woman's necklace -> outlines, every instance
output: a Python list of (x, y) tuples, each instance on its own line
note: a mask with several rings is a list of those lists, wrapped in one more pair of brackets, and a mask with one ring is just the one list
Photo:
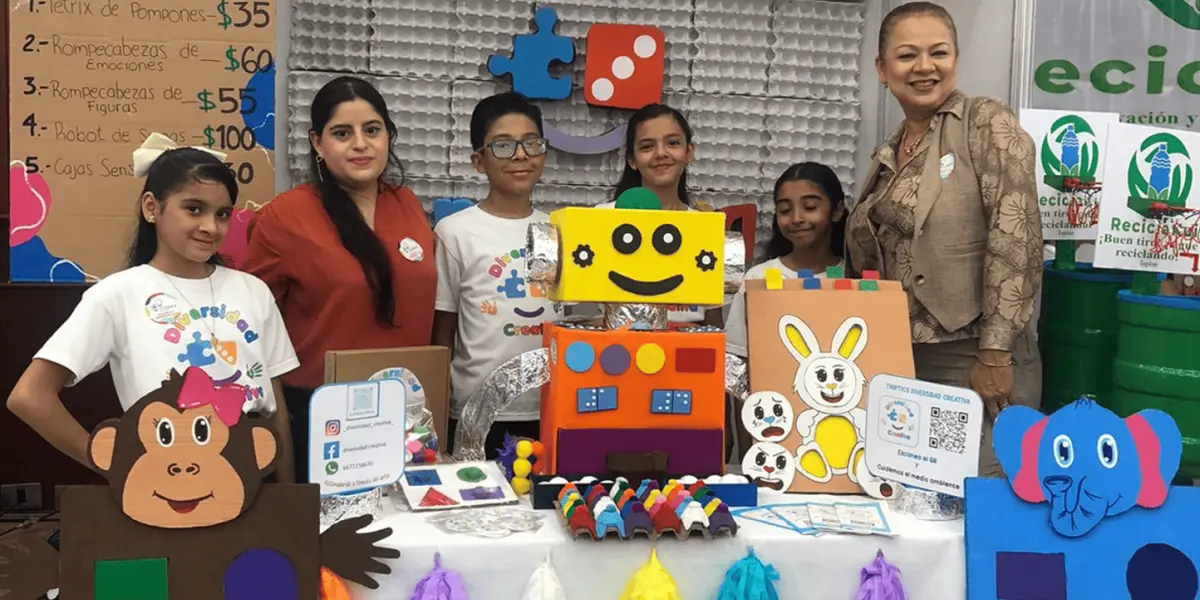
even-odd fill
[[(915, 154), (924, 138), (924, 134), (923, 133), (914, 140), (906, 143), (902, 142), (902, 149), (905, 154), (910, 156)], [(903, 140), (906, 142), (910, 136), (907, 123), (905, 126)]]
[[(215, 291), (212, 280), (215, 275), (216, 269), (214, 268), (213, 272), (206, 278), (208, 282), (210, 291), (210, 301), (209, 305), (210, 309), (207, 316), (209, 322), (206, 322), (202, 319), (196, 319), (208, 332), (214, 353), (222, 354), (224, 350), (219, 339), (215, 334), (215, 327), (216, 315), (212, 309), (215, 308)], [(160, 270), (159, 271), (171, 286), (188, 305), (190, 311), (194, 311), (199, 312), (194, 303), (189, 299), (166, 273)]]

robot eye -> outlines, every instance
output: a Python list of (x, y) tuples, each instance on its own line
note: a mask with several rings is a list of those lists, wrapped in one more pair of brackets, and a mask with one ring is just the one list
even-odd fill
[(640, 247), (642, 240), (641, 234), (636, 227), (630, 224), (622, 224), (615, 228), (612, 235), (612, 242), (614, 249), (623, 254), (629, 255), (637, 251)]
[(680, 249), (682, 241), (680, 231), (675, 225), (669, 224), (665, 224), (659, 226), (654, 232), (652, 238), (652, 244), (656, 251), (663, 255), (672, 255)]

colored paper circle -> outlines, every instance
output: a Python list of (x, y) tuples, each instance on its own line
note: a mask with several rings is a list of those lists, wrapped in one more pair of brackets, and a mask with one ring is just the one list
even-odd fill
[(638, 349), (636, 357), (636, 363), (639, 370), (644, 374), (651, 375), (658, 373), (663, 367), (665, 363), (665, 352), (659, 345), (652, 343), (648, 343), (643, 345)]
[(618, 344), (607, 346), (601, 353), (599, 361), (605, 373), (609, 375), (616, 376), (624, 374), (629, 368), (631, 360), (630, 354), (626, 348)]
[(478, 467), (466, 467), (457, 471), (457, 476), (460, 480), (473, 483), (484, 481), (487, 477), (485, 473)]
[(233, 560), (225, 571), (224, 582), (224, 597), (228, 600), (293, 600), (298, 597), (298, 582), (296, 569), (288, 558), (276, 550), (265, 548), (256, 548), (243, 553)]
[(595, 361), (595, 351), (587, 342), (577, 341), (571, 343), (566, 349), (564, 356), (564, 362), (569, 369), (577, 373), (584, 373), (592, 367)]

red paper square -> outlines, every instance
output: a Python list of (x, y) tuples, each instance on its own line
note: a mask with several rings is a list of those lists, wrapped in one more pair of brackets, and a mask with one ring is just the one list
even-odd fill
[(587, 37), (584, 92), (589, 105), (635, 110), (660, 101), (662, 97), (665, 45), (665, 39), (661, 30), (652, 26), (596, 23), (590, 26)]

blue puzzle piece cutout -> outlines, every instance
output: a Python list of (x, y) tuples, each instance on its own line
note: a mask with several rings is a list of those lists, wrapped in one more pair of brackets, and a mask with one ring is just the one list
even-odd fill
[(434, 200), (432, 205), (433, 221), (434, 226), (443, 219), (451, 215), (466, 209), (474, 205), (473, 201), (467, 198), (439, 198)]
[(533, 21), (537, 33), (514, 36), (512, 58), (496, 54), (490, 56), (487, 65), (489, 73), (494, 76), (511, 75), (514, 91), (531, 99), (566, 100), (571, 94), (571, 78), (566, 75), (556, 77), (550, 76), (549, 65), (555, 60), (567, 66), (575, 60), (574, 44), (572, 38), (555, 34), (553, 30), (558, 20), (556, 11), (550, 7), (541, 7), (536, 10)]
[(194, 367), (203, 367), (215, 363), (216, 358), (212, 351), (212, 345), (211, 341), (202, 339), (202, 334), (199, 332), (193, 332), (193, 342), (186, 344), (186, 352), (178, 355), (177, 358), (179, 362), (185, 362)]
[(405, 473), (405, 477), (409, 486), (430, 486), (441, 485), (441, 480), (436, 470), (432, 469), (420, 470), (409, 471)]

